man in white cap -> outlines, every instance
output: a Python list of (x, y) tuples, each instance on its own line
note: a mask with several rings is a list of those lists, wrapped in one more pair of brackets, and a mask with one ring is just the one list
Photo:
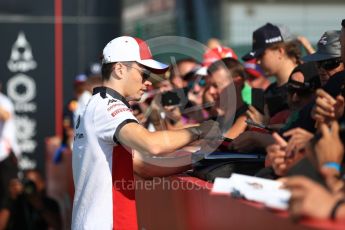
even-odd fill
[(210, 121), (204, 122), (199, 126), (182, 130), (150, 132), (140, 125), (132, 113), (129, 105), (128, 100), (139, 100), (145, 91), (151, 84), (148, 80), (150, 72), (163, 73), (167, 70), (168, 66), (152, 59), (152, 55), (146, 43), (139, 39), (126, 36), (113, 39), (103, 49), (102, 72), (103, 86), (94, 89), (93, 95), (82, 114), (77, 118), (73, 150), (73, 175), (75, 187), (72, 221), (72, 229), (137, 229), (134, 179), (133, 178), (133, 161), (132, 154), (124, 148), (131, 148), (144, 155), (159, 155), (175, 151), (192, 142), (202, 138), (215, 139), (220, 138), (220, 131), (217, 123)]

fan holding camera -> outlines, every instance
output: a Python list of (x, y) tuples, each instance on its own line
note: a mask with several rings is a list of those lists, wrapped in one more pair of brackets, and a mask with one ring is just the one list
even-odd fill
[(178, 129), (201, 123), (205, 118), (203, 111), (202, 99), (203, 87), (205, 86), (206, 82), (203, 76), (198, 73), (201, 67), (197, 66), (182, 77), (186, 80), (188, 86), (183, 88), (174, 88), (171, 82), (166, 79), (162, 79), (154, 85), (159, 94), (156, 94), (150, 106), (151, 108), (150, 119), (149, 119), (155, 130), (163, 130), (167, 129), (169, 130)]
[(149, 123), (147, 128), (151, 131), (180, 129), (188, 125), (188, 122), (185, 117), (182, 116), (181, 110), (182, 104), (185, 104), (186, 98), (183, 89), (173, 89), (173, 87), (169, 81), (165, 81), (165, 84), (169, 84), (169, 87), (164, 87), (169, 90), (161, 90), (161, 88), (157, 88), (161, 92), (155, 95), (155, 96), (151, 103), (149, 111), (150, 111), (148, 119)]

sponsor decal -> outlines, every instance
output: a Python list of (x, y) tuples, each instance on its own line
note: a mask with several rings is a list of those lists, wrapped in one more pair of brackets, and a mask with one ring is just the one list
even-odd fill
[(108, 105), (112, 103), (117, 102), (117, 100), (115, 99), (109, 99), (108, 101)]
[(277, 42), (282, 41), (282, 37), (280, 36), (276, 37), (275, 37), (268, 39), (265, 40), (265, 43), (273, 43)]
[(113, 104), (107, 108), (107, 110), (108, 112), (115, 108), (119, 106), (124, 106), (124, 104)]
[(10, 59), (7, 63), (8, 69), (12, 72), (27, 72), (27, 71), (35, 69), (37, 66), (37, 64), (33, 57), (31, 46), (27, 40), (25, 34), (21, 30), (18, 35), (17, 39), (15, 42), (12, 47)]
[(26, 72), (36, 69), (38, 65), (34, 58), (31, 46), (26, 37), (24, 32), (20, 31), (15, 41), (12, 46), (10, 57), (7, 63), (7, 66), (9, 70), (13, 75), (7, 83), (7, 93), (13, 102), (15, 110), (16, 134), (21, 152), (27, 154), (22, 156), (19, 162), (19, 167), (22, 169), (28, 169), (36, 167), (37, 162), (28, 155), (34, 154), (38, 143), (36, 139), (37, 120), (31, 117), (37, 112), (37, 102), (35, 102), (37, 94), (36, 81), (30, 76)]
[(111, 113), (112, 116), (114, 117), (120, 113), (130, 111), (131, 112), (133, 111), (129, 108), (120, 108), (122, 109), (118, 109)]
[(321, 38), (318, 43), (324, 45), (328, 44), (327, 43), (327, 38), (328, 37), (325, 36), (321, 37)]

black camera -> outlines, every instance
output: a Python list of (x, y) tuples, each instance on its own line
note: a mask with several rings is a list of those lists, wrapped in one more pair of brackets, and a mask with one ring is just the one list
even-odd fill
[(181, 104), (181, 100), (179, 95), (178, 92), (179, 91), (169, 91), (162, 93), (161, 100), (161, 102), (162, 106), (166, 106), (179, 105)]
[(34, 182), (28, 179), (24, 179), (22, 180), (23, 188), (23, 194), (26, 195), (31, 195), (36, 193), (37, 191), (37, 190), (36, 186)]

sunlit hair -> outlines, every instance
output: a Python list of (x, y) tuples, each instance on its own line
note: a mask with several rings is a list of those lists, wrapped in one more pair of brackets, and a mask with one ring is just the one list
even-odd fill
[(301, 64), (301, 57), (302, 53), (301, 52), (300, 43), (296, 40), (288, 42), (281, 42), (273, 44), (266, 49), (268, 49), (275, 50), (281, 48), (282, 48), (285, 50), (287, 57), (291, 59), (297, 64)]

